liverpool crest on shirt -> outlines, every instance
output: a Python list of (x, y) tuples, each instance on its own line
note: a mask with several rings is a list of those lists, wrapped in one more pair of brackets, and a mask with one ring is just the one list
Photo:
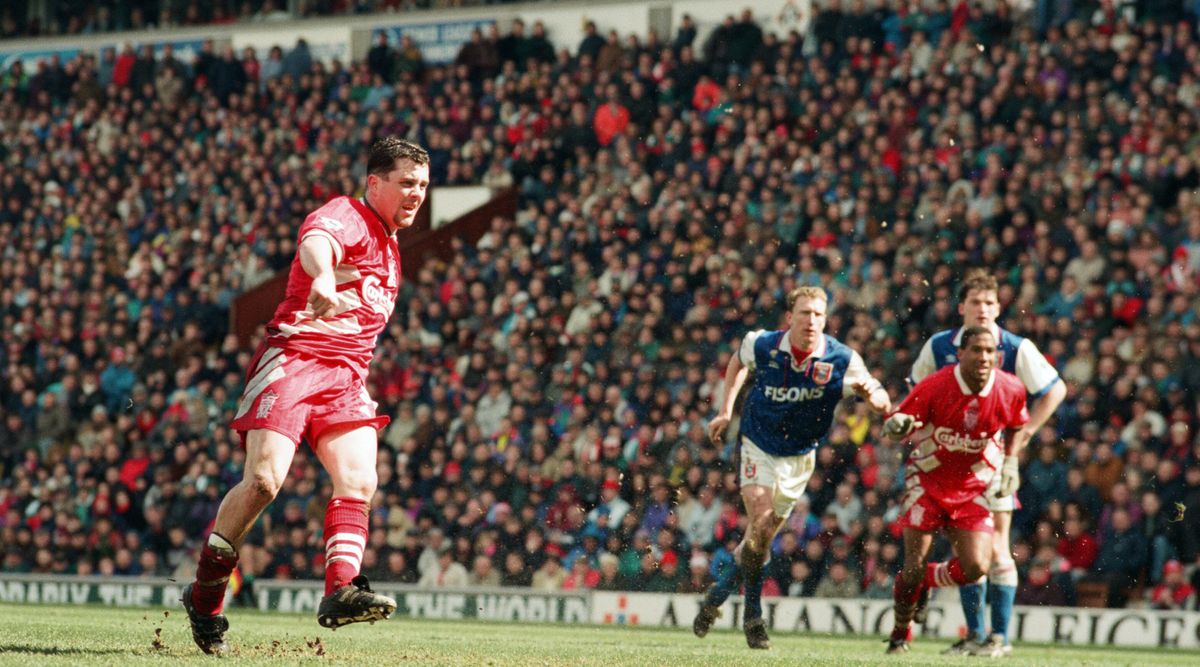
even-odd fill
[(977, 397), (968, 403), (964, 409), (963, 420), (963, 426), (967, 432), (973, 431), (977, 425), (979, 420), (980, 410), (979, 402)]

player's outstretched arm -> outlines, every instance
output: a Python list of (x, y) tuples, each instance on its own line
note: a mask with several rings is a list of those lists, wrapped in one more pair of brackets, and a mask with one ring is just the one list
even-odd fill
[(891, 411), (891, 402), (889, 394), (879, 381), (870, 374), (862, 358), (857, 352), (853, 352), (846, 372), (845, 386), (848, 392), (844, 391), (844, 395), (852, 393), (866, 402), (876, 414), (885, 414)]
[(930, 384), (927, 380), (918, 383), (901, 403), (893, 414), (889, 415), (883, 424), (883, 434), (893, 440), (901, 440), (907, 437), (914, 431), (922, 427), (932, 416), (930, 408)]
[(708, 434), (710, 439), (714, 444), (719, 445), (731, 420), (734, 405), (738, 394), (748, 374), (748, 370), (741, 362), (738, 352), (734, 350), (731, 354), (724, 378), (724, 392), (718, 414), (708, 423)]
[(302, 267), (313, 280), (307, 300), (308, 307), (315, 317), (319, 318), (337, 314), (340, 303), (338, 296), (333, 262), (334, 256), (334, 248), (330, 241), (322, 235), (313, 234), (305, 237), (300, 246), (299, 253)]
[(867, 403), (873, 412), (881, 415), (890, 412), (891, 408), (891, 402), (890, 397), (885, 388), (880, 385), (872, 388), (868, 383), (860, 382), (850, 386), (856, 395)]

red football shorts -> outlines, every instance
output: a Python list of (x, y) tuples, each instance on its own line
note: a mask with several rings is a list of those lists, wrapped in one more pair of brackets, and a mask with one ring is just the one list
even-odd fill
[(372, 400), (362, 379), (352, 368), (307, 354), (264, 345), (259, 347), (248, 371), (246, 387), (239, 402), (237, 414), (229, 426), (239, 432), (244, 444), (247, 431), (267, 429), (283, 434), (298, 444), (303, 438), (314, 447), (321, 435), (333, 427), (371, 426), (379, 431), (391, 421), (387, 416), (376, 416), (377, 404)]
[(971, 531), (994, 532), (994, 523), (991, 511), (983, 493), (966, 501), (957, 503), (946, 502), (924, 488), (918, 483), (910, 485), (906, 491), (900, 521), (901, 528), (911, 528), (922, 531), (931, 532), (944, 528), (954, 528)]

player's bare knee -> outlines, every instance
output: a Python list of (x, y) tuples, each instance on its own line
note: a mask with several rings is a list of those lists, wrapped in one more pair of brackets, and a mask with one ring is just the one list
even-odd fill
[(283, 480), (269, 473), (254, 473), (247, 476), (244, 482), (253, 498), (264, 506), (274, 500), (280, 489)]
[(967, 581), (975, 581), (981, 578), (985, 575), (991, 562), (985, 561), (962, 561), (963, 575)]
[(993, 543), (991, 553), (991, 562), (995, 563), (995, 562), (1012, 559), (1011, 550), (1006, 543)]
[(334, 489), (337, 495), (347, 496), (369, 501), (376, 490), (377, 482), (377, 476), (373, 469), (367, 471), (343, 472), (340, 480), (339, 489)]

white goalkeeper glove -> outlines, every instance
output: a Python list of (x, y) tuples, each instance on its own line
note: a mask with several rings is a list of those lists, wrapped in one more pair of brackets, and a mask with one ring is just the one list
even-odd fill
[(912, 415), (901, 413), (895, 413), (884, 422), (883, 430), (886, 435), (894, 439), (900, 439), (910, 434), (914, 429), (918, 427), (918, 423)]
[(1005, 459), (1000, 472), (1001, 476), (998, 490), (996, 494), (996, 498), (1004, 498), (1013, 495), (1020, 487), (1019, 464), (1017, 456), (1011, 455), (1007, 455)]

